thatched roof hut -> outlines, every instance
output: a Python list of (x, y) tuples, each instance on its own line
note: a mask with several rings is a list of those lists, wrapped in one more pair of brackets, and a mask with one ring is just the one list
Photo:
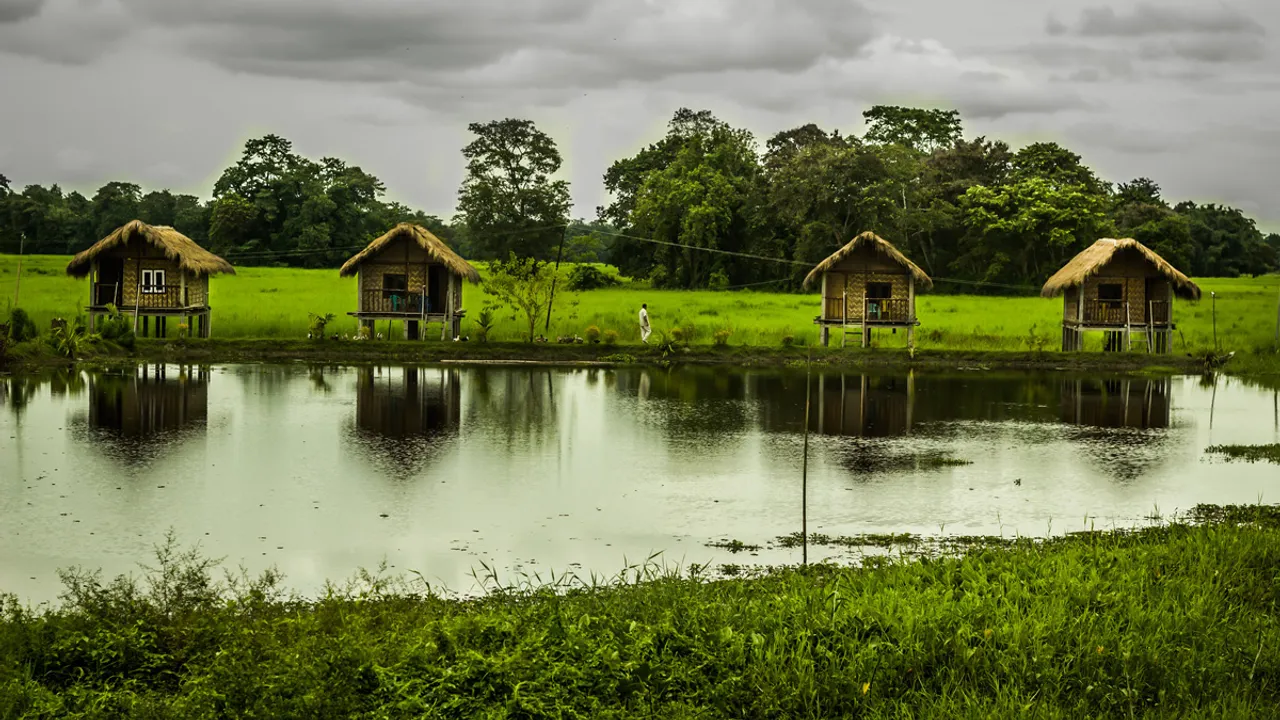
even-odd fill
[(1047, 281), (1042, 290), (1042, 296), (1048, 298), (1061, 294), (1072, 288), (1082, 286), (1088, 278), (1095, 276), (1123, 251), (1134, 251), (1160, 275), (1167, 279), (1176, 295), (1185, 299), (1198, 300), (1201, 296), (1201, 289), (1185, 275), (1170, 264), (1159, 255), (1134, 239), (1128, 238), (1121, 239), (1103, 238), (1081, 252)]
[(928, 289), (933, 287), (932, 281), (927, 274), (899, 251), (891, 243), (872, 232), (868, 231), (860, 234), (847, 244), (817, 265), (805, 278), (803, 285), (806, 289), (814, 282), (851, 255), (863, 248), (873, 249), (877, 254), (899, 266), (911, 275), (917, 283)]
[(126, 247), (133, 240), (139, 239), (162, 251), (165, 257), (177, 263), (179, 268), (198, 276), (208, 276), (221, 273), (235, 274), (234, 268), (224, 259), (204, 249), (189, 238), (171, 227), (150, 225), (135, 219), (117, 229), (88, 249), (76, 255), (67, 266), (67, 274), (82, 279), (90, 274), (94, 258), (113, 249)]
[(402, 238), (415, 243), (433, 260), (442, 264), (455, 274), (465, 278), (475, 284), (480, 282), (479, 272), (466, 261), (449, 248), (447, 244), (424, 227), (409, 223), (401, 223), (373, 241), (362, 251), (348, 260), (340, 269), (340, 277), (347, 277), (356, 275), (360, 267), (365, 261), (381, 252), (395, 241)]

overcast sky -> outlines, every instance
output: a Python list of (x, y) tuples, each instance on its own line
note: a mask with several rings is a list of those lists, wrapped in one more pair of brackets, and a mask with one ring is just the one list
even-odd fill
[(1170, 198), (1230, 203), (1255, 216), (1266, 229), (1280, 230), (1280, 55), (1273, 40), (1280, 31), (1280, 3), (1274, 0), (1111, 2), (1000, 0), (463, 0), (0, 0), (0, 171), (18, 185), (55, 183), (88, 192), (115, 178), (207, 197), (218, 173), (238, 156), (245, 139), (269, 133), (284, 135), (306, 156), (338, 156), (384, 179), (391, 198), (448, 217), (454, 210), (468, 123), (515, 116), (533, 119), (559, 143), (579, 216), (593, 217), (604, 196), (600, 177), (609, 164), (659, 138), (675, 108), (706, 109), (765, 138), (805, 122), (861, 133), (861, 111), (878, 102), (960, 109), (967, 134), (1001, 137), (1016, 147), (1040, 139), (1068, 145), (1109, 181), (1151, 176)]

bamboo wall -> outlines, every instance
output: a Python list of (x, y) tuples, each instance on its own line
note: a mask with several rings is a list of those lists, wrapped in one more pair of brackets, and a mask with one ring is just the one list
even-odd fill
[[(863, 250), (846, 258), (827, 272), (823, 306), (823, 320), (839, 320), (842, 297), (847, 293), (848, 317), (852, 319), (860, 319), (863, 311), (867, 284), (872, 283), (887, 283), (892, 286), (891, 299), (907, 300), (909, 296), (909, 275), (903, 268), (881, 256), (873, 250)], [(913, 306), (910, 310), (911, 317), (915, 318), (915, 310)]]

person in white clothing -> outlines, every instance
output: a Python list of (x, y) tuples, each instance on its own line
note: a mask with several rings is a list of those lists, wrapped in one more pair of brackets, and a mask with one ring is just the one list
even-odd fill
[(651, 333), (651, 329), (647, 309), (647, 304), (642, 304), (639, 314), (639, 319), (641, 335), (641, 339), (643, 343), (647, 344), (647, 340)]

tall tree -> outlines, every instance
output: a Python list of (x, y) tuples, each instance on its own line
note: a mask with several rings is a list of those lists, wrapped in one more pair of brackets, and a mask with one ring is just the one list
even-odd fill
[(508, 119), (471, 124), (468, 129), (477, 137), (461, 151), (467, 160), (467, 173), (459, 192), (458, 213), (468, 229), (469, 243), (484, 257), (500, 257), (514, 251), (519, 257), (549, 258), (563, 235), (571, 203), (568, 182), (551, 178), (562, 166), (561, 156), (553, 140), (528, 120)]
[(117, 228), (138, 218), (141, 195), (141, 188), (137, 184), (121, 182), (109, 182), (101, 187), (93, 198), (93, 207), (95, 218), (96, 234), (99, 238), (104, 237)]
[(867, 126), (863, 139), (871, 144), (898, 145), (926, 154), (952, 146), (962, 138), (962, 125), (959, 113), (955, 110), (924, 109), (895, 106), (877, 105), (864, 112), (863, 116)]

